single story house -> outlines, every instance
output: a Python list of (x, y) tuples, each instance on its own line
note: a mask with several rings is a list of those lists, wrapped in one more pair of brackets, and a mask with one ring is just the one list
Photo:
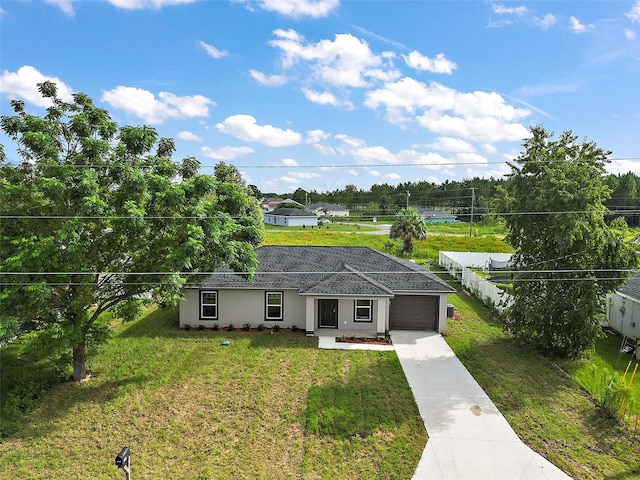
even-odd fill
[(308, 211), (295, 208), (279, 208), (277, 209), (263, 214), (264, 223), (268, 224), (288, 227), (289, 226), (302, 226), (309, 227), (318, 225), (318, 217), (313, 213)]
[(344, 207), (340, 205), (327, 203), (315, 203), (308, 206), (307, 210), (315, 213), (319, 216), (324, 215), (335, 217), (349, 217), (350, 211)]
[(285, 207), (294, 208), (298, 208), (303, 209), (305, 206), (291, 199), (273, 198), (264, 199), (261, 203), (263, 213), (270, 212), (278, 208)]
[(341, 331), (357, 332), (363, 336), (382, 336), (388, 330), (419, 330), (443, 332), (446, 327), (448, 295), (456, 290), (420, 265), (365, 247), (281, 246), (263, 246), (256, 249), (259, 265), (252, 282), (226, 268), (196, 283), (185, 285), (184, 297), (180, 305), (180, 325), (212, 327), (215, 323), (222, 327), (232, 324), (239, 327), (249, 323), (253, 328), (262, 325), (304, 329), (307, 335), (316, 335), (320, 331), (332, 330), (339, 336)]
[(616, 292), (609, 295), (608, 325), (623, 335), (631, 339), (640, 339), (640, 272), (636, 272), (627, 279), (626, 283), (619, 287)]
[(423, 208), (418, 208), (417, 210), (420, 215), (422, 215), (427, 223), (452, 223), (457, 220), (457, 216), (452, 214), (447, 213), (442, 211)]

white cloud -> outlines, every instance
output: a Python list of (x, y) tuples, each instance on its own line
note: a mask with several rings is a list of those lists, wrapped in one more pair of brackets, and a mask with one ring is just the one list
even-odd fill
[(205, 147), (201, 148), (200, 153), (205, 156), (215, 159), (220, 160), (231, 160), (254, 152), (253, 148), (245, 146), (237, 147), (227, 146), (214, 149), (209, 147)]
[(267, 11), (278, 13), (285, 16), (298, 19), (306, 17), (315, 18), (326, 17), (336, 10), (340, 4), (339, 0), (236, 0), (240, 3), (245, 3), (250, 10), (253, 10), (255, 5)]
[(454, 135), (479, 141), (491, 142), (512, 141), (516, 141), (521, 140), (529, 136), (530, 133), (522, 124), (505, 122), (502, 119), (494, 117), (472, 117), (468, 118), (458, 117), (454, 117), (447, 114), (442, 115), (432, 112), (430, 112), (418, 118), (418, 123), (429, 130), (442, 135)]
[(317, 179), (323, 177), (319, 174), (314, 172), (288, 172), (287, 174), (280, 177), (280, 180), (286, 183), (298, 185), (301, 180), (312, 180)]
[(402, 124), (413, 121), (434, 132), (444, 136), (460, 137), (486, 143), (505, 141), (521, 140), (528, 131), (525, 127), (515, 121), (529, 116), (531, 112), (527, 109), (516, 108), (506, 103), (502, 96), (494, 92), (475, 91), (466, 93), (455, 90), (435, 82), (427, 85), (407, 77), (396, 82), (388, 84), (383, 88), (368, 92), (364, 105), (374, 110), (380, 106), (386, 109), (386, 114), (389, 121)]
[(54, 5), (61, 9), (63, 12), (69, 15), (73, 15), (74, 13), (74, 9), (73, 4), (74, 0), (45, 0), (46, 3)]
[(307, 132), (307, 136), (306, 143), (310, 143), (312, 144), (317, 143), (321, 141), (327, 140), (330, 136), (330, 134), (320, 129), (316, 129)]
[(322, 40), (316, 43), (307, 43), (303, 36), (292, 30), (277, 30), (273, 32), (277, 39), (271, 41), (270, 45), (280, 49), (282, 54), (282, 67), (287, 69), (303, 62), (308, 64), (314, 78), (326, 86), (361, 88), (368, 86), (371, 81), (390, 81), (398, 78), (400, 74), (392, 65), (390, 56), (373, 54), (367, 43), (349, 34), (337, 34), (334, 41), (328, 40)]
[(625, 38), (629, 40), (633, 40), (637, 37), (637, 33), (633, 30), (629, 29), (625, 29), (624, 35), (625, 33)]
[(501, 15), (513, 15), (522, 16), (528, 13), (528, 8), (524, 6), (514, 7), (506, 7), (501, 4), (497, 4), (493, 3), (492, 6), (494, 13)]
[(198, 41), (198, 45), (203, 48), (208, 55), (212, 57), (217, 59), (222, 58), (228, 55), (228, 52), (224, 50), (220, 50), (212, 45), (208, 44), (203, 41)]
[(192, 3), (199, 0), (108, 0), (109, 3), (118, 8), (127, 10), (146, 9), (160, 9), (166, 6), (169, 6)]
[(493, 154), (497, 153), (498, 149), (494, 146), (490, 144), (483, 144), (482, 147), (483, 150), (489, 154)]
[(534, 17), (534, 23), (538, 26), (544, 29), (550, 28), (552, 26), (556, 23), (557, 19), (553, 14), (546, 14), (542, 17)]
[(258, 125), (255, 118), (251, 115), (237, 114), (226, 118), (222, 123), (217, 123), (216, 128), (221, 132), (249, 142), (259, 142), (274, 147), (280, 147), (294, 145), (300, 143), (302, 139), (301, 134), (290, 129), (284, 130), (278, 128), (271, 125)]
[(570, 16), (570, 28), (572, 32), (578, 34), (583, 33), (587, 31), (589, 27), (586, 25), (581, 23), (577, 18), (572, 16), (571, 18)]
[(377, 170), (369, 170), (368, 173), (373, 176), (381, 176), (381, 173)]
[(398, 180), (402, 177), (398, 174), (393, 172), (388, 174), (384, 177), (392, 180)]
[(355, 177), (359, 176), (358, 172), (357, 171), (353, 169), (349, 169), (348, 172), (348, 174)]
[(109, 103), (113, 107), (123, 110), (138, 117), (151, 124), (159, 124), (169, 118), (182, 119), (197, 117), (205, 117), (209, 115), (209, 105), (216, 105), (213, 101), (201, 95), (185, 96), (181, 97), (169, 92), (160, 92), (157, 98), (153, 93), (143, 89), (124, 86), (119, 86), (111, 90), (104, 92), (101, 98), (103, 102)]
[(314, 103), (325, 105), (329, 104), (330, 105), (338, 106), (340, 103), (335, 96), (335, 95), (329, 92), (317, 92), (313, 90), (306, 88), (302, 88), (302, 91), (305, 97), (308, 100)]
[(250, 72), (251, 76), (259, 83), (263, 85), (270, 86), (280, 86), (284, 85), (288, 82), (288, 78), (284, 75), (266, 75), (262, 72), (251, 69)]
[(485, 165), (488, 163), (487, 159), (483, 156), (476, 153), (465, 152), (461, 152), (456, 155), (456, 159), (462, 163), (478, 165)]
[(282, 163), (287, 166), (298, 166), (298, 162), (294, 159), (288, 158), (284, 158), (283, 160), (282, 158)]
[(628, 172), (632, 172), (637, 175), (640, 175), (640, 162), (628, 159), (623, 159), (621, 160), (613, 161), (607, 164), (605, 168), (609, 173), (618, 174), (623, 174)]
[(198, 142), (202, 141), (202, 138), (188, 131), (181, 131), (176, 135), (178, 139), (179, 139), (187, 141), (193, 141)]
[(46, 81), (50, 81), (56, 83), (58, 97), (66, 101), (72, 101), (72, 89), (57, 77), (45, 75), (32, 66), (24, 65), (15, 72), (4, 70), (0, 78), (0, 93), (6, 94), (11, 98), (20, 98), (32, 104), (43, 107), (48, 107), (52, 104), (50, 100), (42, 97), (38, 90), (37, 84)]
[(302, 88), (302, 91), (306, 99), (314, 103), (322, 105), (344, 106), (350, 110), (354, 108), (352, 102), (345, 100), (339, 100), (335, 95), (330, 92), (317, 92), (313, 90), (306, 88)]
[(408, 55), (402, 55), (403, 58), (408, 66), (420, 71), (429, 71), (434, 73), (451, 74), (457, 67), (456, 63), (446, 59), (444, 54), (442, 53), (437, 54), (436, 58), (432, 59), (419, 53), (420, 52), (414, 50)]
[(448, 152), (472, 152), (476, 149), (468, 142), (458, 138), (446, 137), (438, 137), (434, 141), (426, 146), (438, 150)]
[(626, 13), (626, 15), (632, 22), (636, 22), (640, 23), (640, 0), (636, 0), (635, 4), (633, 6), (630, 11)]

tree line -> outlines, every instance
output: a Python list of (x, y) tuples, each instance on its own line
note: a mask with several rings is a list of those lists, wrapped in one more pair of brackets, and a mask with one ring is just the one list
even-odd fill
[[(396, 185), (376, 184), (367, 190), (351, 185), (328, 192), (309, 191), (299, 188), (292, 193), (261, 193), (253, 186), (254, 193), (266, 197), (290, 198), (302, 204), (317, 203), (332, 203), (342, 205), (365, 216), (392, 216), (408, 206), (441, 210), (457, 215), (460, 221), (470, 222), (473, 207), (474, 222), (480, 220), (483, 216), (495, 214), (499, 190), (505, 187), (506, 179), (472, 177), (474, 178), (457, 181), (447, 180), (440, 184), (424, 181), (400, 183)], [(630, 227), (640, 227), (640, 177), (632, 172), (622, 174), (604, 174), (602, 178), (611, 195), (603, 204), (614, 213), (607, 217), (608, 222), (622, 216)]]

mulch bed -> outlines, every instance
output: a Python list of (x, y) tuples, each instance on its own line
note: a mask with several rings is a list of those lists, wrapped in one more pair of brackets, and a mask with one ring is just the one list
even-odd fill
[(336, 343), (349, 343), (364, 344), (387, 345), (392, 345), (391, 339), (379, 338), (352, 337), (336, 337)]

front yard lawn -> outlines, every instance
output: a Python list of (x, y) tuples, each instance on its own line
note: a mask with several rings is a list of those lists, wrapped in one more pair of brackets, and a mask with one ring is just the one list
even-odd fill
[[(115, 336), (94, 360), (91, 380), (81, 384), (65, 383), (51, 389), (18, 430), (0, 443), (0, 468), (3, 478), (22, 479), (63, 478), (113, 479), (122, 477), (113, 460), (124, 444), (132, 451), (132, 477), (138, 479), (232, 479), (354, 478), (411, 479), (426, 442), (425, 429), (395, 352), (333, 351), (317, 350), (317, 339), (288, 331), (250, 333), (177, 330), (177, 311), (154, 310), (135, 322), (118, 327)], [(3, 385), (3, 396), (9, 394), (12, 385)], [(222, 340), (230, 340), (231, 346), (221, 346)]]

